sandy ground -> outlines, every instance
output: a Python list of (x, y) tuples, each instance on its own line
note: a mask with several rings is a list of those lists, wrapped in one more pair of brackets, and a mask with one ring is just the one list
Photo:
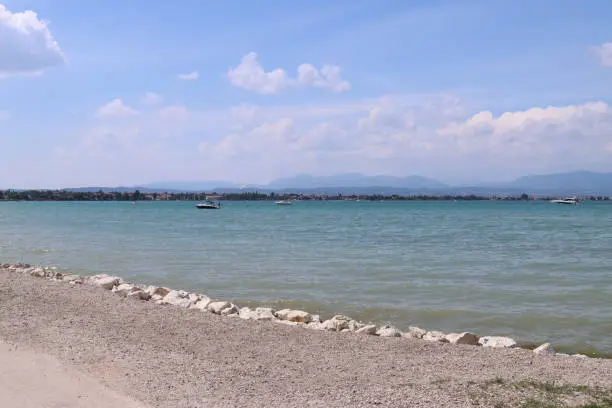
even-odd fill
[[(560, 356), (537, 356), (528, 350), (509, 349), (497, 350), (471, 346), (459, 346), (402, 338), (381, 338), (351, 333), (329, 333), (268, 322), (255, 322), (123, 298), (99, 288), (76, 286), (0, 271), (0, 341), (52, 356), (42, 372), (34, 375), (33, 354), (17, 354), (4, 347), (0, 358), (11, 360), (9, 367), (1, 367), (0, 395), (29, 393), (28, 398), (44, 398), (55, 390), (56, 376), (48, 373), (59, 372), (59, 390), (86, 389), (86, 401), (73, 406), (98, 407), (94, 401), (104, 385), (114, 392), (106, 391), (103, 398), (107, 401), (126, 395), (152, 407), (429, 407), (518, 406), (538, 390), (510, 385), (529, 379), (547, 383), (612, 387), (612, 360), (584, 359)], [(12, 374), (35, 381), (32, 387), (18, 380), (3, 381)], [(79, 397), (72, 392), (67, 406)], [(115, 407), (132, 405), (112, 403)]]
[(82, 373), (46, 354), (22, 349), (18, 346), (0, 343), (0, 394), (2, 398), (0, 405), (4, 408), (77, 408), (81, 407), (102, 408), (144, 408), (145, 406), (128, 397), (119, 394), (102, 385), (100, 381)]

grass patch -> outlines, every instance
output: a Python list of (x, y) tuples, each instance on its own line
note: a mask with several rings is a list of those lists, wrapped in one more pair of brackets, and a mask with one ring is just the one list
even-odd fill
[[(478, 384), (476, 390), (472, 389), (468, 394), (473, 406), (492, 406), (496, 408), (508, 408), (512, 407), (519, 408), (612, 408), (612, 388), (592, 387), (581, 385), (564, 384), (552, 381), (540, 381), (533, 379), (527, 379), (517, 382), (509, 382), (501, 377), (497, 376)], [(504, 392), (513, 389), (521, 393), (523, 403), (519, 402), (508, 394), (507, 396), (515, 402), (506, 401), (502, 396)]]
[(591, 387), (583, 385), (560, 384), (553, 381), (548, 381), (544, 382), (531, 379), (526, 379), (515, 384), (515, 388), (531, 388), (545, 393), (550, 396), (569, 395), (573, 395), (580, 394), (589, 396), (598, 399), (601, 403), (610, 404), (612, 400), (612, 389), (606, 389), (599, 387)]

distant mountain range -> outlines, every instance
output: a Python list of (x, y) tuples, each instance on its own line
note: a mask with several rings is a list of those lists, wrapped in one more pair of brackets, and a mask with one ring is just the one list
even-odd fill
[(293, 177), (277, 179), (265, 185), (244, 185), (223, 181), (179, 181), (157, 182), (131, 187), (91, 187), (70, 189), (74, 191), (133, 191), (138, 189), (142, 192), (192, 192), (200, 191), (224, 193), (249, 191), (300, 193), (324, 193), (332, 195), (341, 194), (345, 195), (354, 194), (472, 194), (503, 194), (512, 195), (524, 193), (546, 195), (612, 195), (612, 173), (600, 173), (582, 171), (578, 172), (528, 176), (522, 177), (510, 182), (468, 186), (452, 186), (427, 177), (415, 176), (399, 177), (382, 175), (376, 176), (368, 176), (356, 173), (350, 173), (327, 176), (297, 175)]

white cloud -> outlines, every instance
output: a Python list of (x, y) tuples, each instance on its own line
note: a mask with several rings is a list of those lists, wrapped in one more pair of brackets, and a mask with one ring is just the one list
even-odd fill
[(108, 117), (112, 116), (119, 117), (131, 116), (137, 114), (138, 112), (132, 108), (126, 105), (120, 98), (117, 98), (99, 108), (97, 112), (97, 116), (102, 117)]
[(310, 85), (323, 88), (328, 88), (335, 92), (342, 92), (350, 90), (350, 86), (349, 82), (341, 78), (341, 68), (335, 65), (325, 65), (319, 70), (310, 64), (301, 64), (298, 68), (298, 82), (305, 85)]
[(11, 114), (8, 111), (4, 110), (0, 110), (0, 123), (6, 121), (11, 118)]
[[(292, 163), (308, 172), (325, 172), (359, 171), (370, 173), (420, 174), (458, 182), (463, 180), (490, 181), (517, 177), (525, 174), (586, 169), (612, 171), (612, 161), (610, 135), (612, 131), (612, 108), (603, 102), (594, 102), (581, 105), (543, 108), (537, 107), (494, 115), (489, 111), (478, 112), (467, 117), (453, 98), (441, 98), (435, 103), (426, 103), (420, 106), (389, 99), (373, 105), (368, 111), (356, 110), (351, 114), (332, 117), (314, 117), (286, 116), (262, 123), (253, 123), (250, 128), (229, 132), (221, 138), (204, 140), (200, 145), (200, 152), (206, 159), (227, 167), (266, 163), (262, 174), (269, 171), (275, 177), (283, 176), (281, 162), (288, 166), (285, 170), (292, 174), (297, 170)], [(266, 116), (266, 108), (259, 108), (262, 116)]]
[(598, 57), (602, 66), (607, 67), (612, 67), (612, 42), (608, 42), (599, 46), (593, 47), (594, 52)]
[(97, 121), (79, 136), (78, 142), (57, 149), (54, 163), (47, 163), (45, 168), (53, 168), (58, 179), (73, 173), (76, 184), (120, 184), (144, 182), (157, 179), (222, 179), (244, 183), (264, 183), (270, 179), (300, 173), (327, 174), (356, 171), (368, 174), (419, 174), (451, 182), (497, 181), (530, 174), (577, 170), (612, 171), (612, 107), (602, 102), (541, 108), (537, 107), (499, 113), (468, 110), (468, 105), (449, 95), (419, 95), (406, 97), (390, 97), (319, 106), (288, 106), (278, 107), (241, 105), (224, 110), (194, 111), (185, 106), (164, 106), (112, 121)]
[(240, 88), (264, 94), (271, 94), (279, 92), (290, 85), (291, 81), (285, 71), (279, 68), (266, 73), (257, 60), (257, 54), (252, 52), (242, 57), (240, 64), (237, 67), (229, 69), (227, 74), (231, 84)]
[(142, 99), (142, 103), (148, 105), (157, 105), (163, 102), (163, 99), (161, 95), (151, 92), (146, 92)]
[(183, 80), (196, 80), (199, 78), (199, 74), (197, 71), (193, 71), (193, 72), (185, 74), (178, 74), (177, 77), (178, 79)]
[(36, 75), (48, 68), (64, 64), (65, 58), (58, 44), (53, 38), (46, 22), (38, 19), (37, 13), (29, 10), (14, 13), (7, 9), (4, 5), (0, 4), (0, 77), (15, 75)]
[(291, 78), (284, 69), (279, 68), (266, 72), (259, 62), (256, 53), (252, 52), (242, 57), (240, 64), (234, 68), (230, 68), (227, 74), (231, 84), (236, 87), (264, 94), (275, 94), (289, 87), (302, 86), (311, 86), (330, 89), (335, 92), (343, 92), (350, 90), (350, 84), (340, 76), (341, 70), (337, 65), (324, 65), (320, 70), (309, 64), (302, 64), (297, 68), (297, 78)]

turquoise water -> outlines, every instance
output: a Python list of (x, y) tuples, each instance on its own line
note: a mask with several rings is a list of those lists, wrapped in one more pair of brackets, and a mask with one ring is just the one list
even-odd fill
[(221, 210), (196, 210), (193, 202), (107, 202), (0, 202), (0, 262), (24, 262), (57, 266), (82, 274), (112, 273), (134, 281), (200, 291), (212, 297), (230, 299), (239, 304), (264, 303), (279, 307), (288, 305), (327, 315), (338, 313), (377, 323), (392, 322), (402, 329), (414, 324), (430, 330), (455, 331), (471, 330), (482, 335), (507, 335), (525, 343), (550, 341), (568, 351), (597, 351), (612, 354), (612, 204), (589, 202), (579, 206), (563, 206), (542, 202), (301, 202), (285, 207), (269, 202), (226, 202)]

